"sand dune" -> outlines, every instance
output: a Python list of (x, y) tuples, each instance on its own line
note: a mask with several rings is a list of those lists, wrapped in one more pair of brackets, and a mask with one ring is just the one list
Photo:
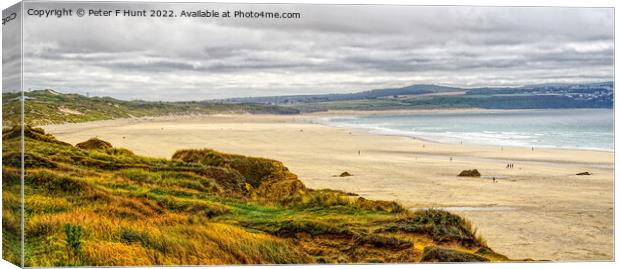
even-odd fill
[[(312, 123), (317, 115), (289, 116), (222, 115), (217, 116), (171, 117), (148, 119), (133, 119), (48, 126), (43, 127), (60, 139), (74, 144), (96, 136), (110, 142), (117, 147), (125, 147), (137, 153), (168, 158), (178, 149), (193, 148), (211, 148), (226, 152), (265, 157), (281, 160), (311, 188), (330, 188), (354, 192), (372, 199), (396, 200), (411, 208), (444, 207), (471, 220), (492, 248), (513, 258), (526, 258), (560, 260), (613, 260), (613, 152), (522, 148), (467, 145), (450, 145), (433, 143), (404, 137), (372, 135), (363, 132), (330, 127)], [(476, 168), (483, 174), (482, 178), (460, 178), (455, 176), (462, 170)], [(344, 171), (351, 173), (351, 177), (333, 177)], [(574, 175), (584, 170), (594, 174), (588, 176)], [(515, 163), (515, 168), (506, 169), (507, 162)], [(496, 184), (491, 181), (493, 176), (499, 180)]]

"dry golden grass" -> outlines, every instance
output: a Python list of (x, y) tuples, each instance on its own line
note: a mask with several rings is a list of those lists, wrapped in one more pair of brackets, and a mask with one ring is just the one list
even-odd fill
[[(248, 264), (282, 264), (332, 262), (415, 262), (421, 257), (422, 252), (414, 242), (418, 238), (432, 238), (426, 245), (450, 243), (452, 247), (473, 252), (483, 245), (475, 235), (470, 224), (463, 219), (445, 212), (429, 212), (441, 217), (439, 223), (417, 221), (418, 214), (411, 214), (396, 202), (368, 200), (338, 191), (309, 189), (279, 161), (219, 153), (211, 150), (191, 150), (177, 152), (172, 161), (138, 156), (126, 151), (112, 148), (81, 149), (57, 141), (36, 129), (32, 137), (25, 140), (30, 152), (25, 178), (25, 266), (118, 266)], [(20, 184), (14, 178), (15, 155), (7, 154), (4, 162), (7, 180), (3, 182), (3, 231), (7, 235), (3, 245), (4, 257), (13, 261), (19, 257), (18, 242), (20, 198), (13, 192)], [(18, 143), (14, 137), (4, 143)]]

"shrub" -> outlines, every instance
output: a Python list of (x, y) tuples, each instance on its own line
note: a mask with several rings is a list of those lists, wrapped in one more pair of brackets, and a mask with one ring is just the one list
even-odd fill
[(84, 263), (90, 266), (146, 266), (156, 264), (150, 257), (157, 256), (150, 253), (141, 246), (139, 245), (127, 245), (122, 243), (103, 241), (97, 241), (95, 242), (88, 242), (84, 247)]
[[(19, 210), (16, 215), (13, 211), (9, 209), (3, 208), (2, 211), (2, 230), (8, 232), (8, 233), (18, 235), (21, 234), (21, 216)], [(7, 233), (3, 233), (3, 235), (6, 235)]]
[(391, 213), (400, 213), (405, 211), (404, 207), (398, 203), (393, 201), (370, 200), (360, 197), (355, 200), (355, 205), (361, 208), (370, 210), (381, 211)]
[(128, 244), (136, 243), (136, 242), (141, 244), (144, 245), (148, 245), (149, 239), (148, 234), (131, 229), (123, 227), (122, 227), (120, 231), (120, 234), (121, 242)]
[(81, 239), (82, 233), (82, 228), (78, 225), (69, 224), (65, 224), (64, 229), (66, 237), (66, 244), (69, 250), (69, 258), (77, 261), (80, 261), (82, 253), (82, 243)]
[(72, 205), (66, 198), (62, 197), (53, 197), (36, 194), (25, 195), (25, 210), (27, 214), (48, 213), (54, 213), (66, 210), (72, 207)]
[(55, 193), (57, 194), (62, 193), (72, 195), (87, 194), (93, 191), (92, 187), (86, 182), (70, 176), (59, 175), (53, 172), (43, 170), (38, 172), (25, 174), (24, 184), (48, 193)]
[(22, 184), (21, 183), (21, 179), (20, 174), (18, 169), (10, 168), (6, 167), (7, 164), (4, 163), (5, 160), (3, 156), (3, 160), (2, 175), (2, 185), (5, 190), (8, 186), (13, 186)]
[(313, 236), (322, 235), (331, 235), (345, 237), (351, 237), (355, 234), (349, 229), (329, 224), (319, 222), (311, 221), (297, 221), (287, 220), (276, 224), (277, 227), (273, 233), (280, 236), (291, 237), (295, 237), (295, 234), (300, 233), (305, 233), (309, 234)]
[(363, 234), (365, 235), (360, 235), (355, 238), (355, 245), (369, 245), (373, 247), (392, 249), (402, 249), (409, 248), (413, 247), (413, 243), (410, 241), (399, 239), (395, 237), (385, 236), (380, 235), (376, 234)]
[(488, 259), (478, 255), (468, 253), (455, 250), (430, 246), (424, 248), (422, 257), (420, 261), (423, 262), (488, 262)]
[(97, 138), (90, 138), (89, 140), (76, 144), (76, 147), (81, 149), (90, 150), (107, 150), (113, 148), (111, 143), (108, 142)]
[[(53, 161), (47, 158), (41, 156), (37, 154), (26, 152), (23, 157), (24, 157), (24, 164), (23, 162), (25, 168), (56, 168), (57, 164)], [(14, 167), (21, 167), (21, 157), (22, 157), (20, 152), (11, 152), (3, 154), (3, 165)]]
[(507, 256), (500, 254), (497, 253), (490, 248), (488, 247), (481, 247), (473, 254), (475, 254), (489, 258), (495, 261), (508, 261), (510, 260)]
[[(33, 127), (29, 125), (24, 125), (23, 133), (24, 137), (39, 141), (53, 143), (63, 145), (70, 145), (70, 144), (57, 140), (54, 136), (49, 134), (45, 134), (44, 129), (40, 128)], [(3, 129), (3, 140), (7, 140), (21, 137), (22, 133), (21, 132), (21, 125), (16, 125), (9, 129)]]
[(209, 149), (201, 150), (182, 150), (178, 151), (173, 155), (172, 159), (193, 163), (198, 163), (209, 166), (213, 166), (227, 168), (231, 168), (241, 173), (247, 182), (256, 188), (263, 182), (270, 181), (275, 181), (296, 178), (296, 175), (290, 172), (281, 162), (262, 158), (248, 157), (240, 155), (228, 154), (222, 153)]
[(425, 234), (429, 236), (436, 242), (457, 242), (467, 247), (483, 246), (484, 242), (481, 238), (477, 237), (475, 231), (472, 227), (470, 222), (461, 217), (442, 210), (430, 209), (426, 210), (421, 210), (417, 211), (411, 216), (386, 225), (377, 231), (382, 231), (395, 232), (399, 231), (411, 233)]

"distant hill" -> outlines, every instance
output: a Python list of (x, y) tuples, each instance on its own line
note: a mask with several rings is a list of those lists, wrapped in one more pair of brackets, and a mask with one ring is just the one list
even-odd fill
[(301, 95), (279, 96), (253, 97), (236, 98), (224, 99), (223, 102), (230, 103), (260, 103), (279, 104), (302, 103), (317, 102), (340, 101), (370, 99), (375, 99), (385, 97), (391, 97), (405, 95), (417, 95), (444, 92), (454, 92), (463, 91), (463, 89), (434, 85), (412, 85), (407, 87), (397, 88), (378, 89), (353, 93), (335, 94)]
[(520, 87), (493, 87), (469, 89), (434, 85), (415, 85), (399, 88), (379, 89), (355, 93), (258, 97), (236, 98), (221, 100), (222, 102), (235, 104), (246, 103), (281, 105), (298, 109), (305, 112), (332, 110), (373, 110), (406, 109), (463, 108), (514, 109), (590, 108), (613, 108), (613, 93), (614, 83), (610, 82), (575, 84), (551, 84), (531, 85)]
[[(101, 120), (150, 116), (181, 115), (225, 113), (276, 114), (298, 114), (304, 112), (312, 112), (332, 110), (375, 110), (465, 108), (506, 109), (543, 109), (566, 108), (613, 108), (614, 98), (614, 82), (574, 84), (546, 84), (515, 87), (460, 88), (435, 85), (415, 85), (399, 88), (378, 89), (353, 93), (254, 97), (236, 98), (219, 100), (180, 102), (125, 101), (107, 97), (88, 97), (77, 94), (65, 94), (50, 90), (37, 90), (25, 92), (25, 123), (34, 125)], [(11, 120), (19, 119), (18, 93), (3, 93), (3, 123), (6, 127), (14, 124)]]
[[(225, 104), (213, 102), (160, 102), (138, 101), (125, 101), (107, 97), (88, 97), (77, 94), (65, 94), (50, 90), (37, 90), (25, 92), (25, 119), (26, 124), (38, 125), (71, 122), (79, 122), (149, 116), (181, 115), (200, 114), (228, 113), (275, 114), (299, 114), (298, 110), (294, 108), (260, 104)], [(9, 120), (18, 118), (19, 112), (18, 93), (3, 93), (3, 123), (6, 127), (12, 125)]]

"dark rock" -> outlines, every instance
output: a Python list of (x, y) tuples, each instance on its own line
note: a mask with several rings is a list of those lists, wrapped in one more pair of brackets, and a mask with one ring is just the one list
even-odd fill
[(586, 172), (577, 173), (576, 175), (591, 175), (591, 173), (590, 173), (586, 171)]
[(477, 169), (472, 169), (474, 170), (464, 170), (457, 176), (466, 177), (480, 177), (481, 175)]
[(344, 172), (343, 172), (338, 176), (341, 177), (348, 177), (353, 175), (346, 171)]

